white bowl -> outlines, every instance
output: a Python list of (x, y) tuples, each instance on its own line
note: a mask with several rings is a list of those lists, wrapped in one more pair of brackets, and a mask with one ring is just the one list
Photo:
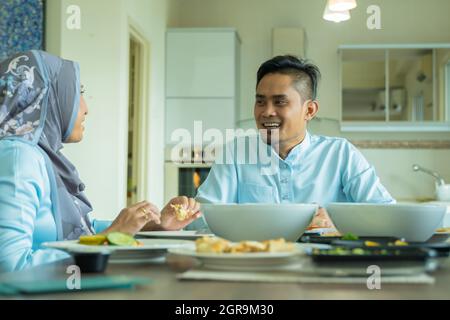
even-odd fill
[(416, 204), (385, 204), (363, 203), (332, 203), (327, 208), (328, 213), (335, 224), (337, 229), (343, 234), (348, 233), (352, 233), (358, 236), (379, 236), (403, 238), (412, 242), (423, 242), (432, 237), (436, 230), (442, 223), (447, 208), (443, 206)]
[(232, 241), (239, 241), (252, 240), (259, 241), (272, 239), (283, 238), (289, 241), (294, 241), (298, 240), (310, 223), (314, 215), (318, 208), (317, 204), (202, 204), (202, 211), (209, 227), (216, 236)]

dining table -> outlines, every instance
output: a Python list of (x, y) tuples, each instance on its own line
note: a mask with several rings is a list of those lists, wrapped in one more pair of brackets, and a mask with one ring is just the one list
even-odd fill
[[(444, 259), (437, 270), (432, 273), (435, 282), (426, 284), (413, 284), (409, 283), (395, 284), (381, 283), (381, 287), (377, 289), (369, 289), (367, 284), (343, 283), (289, 283), (205, 280), (180, 280), (177, 276), (181, 273), (198, 266), (198, 261), (191, 257), (169, 254), (143, 263), (109, 263), (102, 276), (130, 276), (150, 280), (147, 284), (135, 286), (131, 289), (111, 289), (95, 291), (69, 290), (63, 292), (29, 295), (19, 295), (0, 298), (13, 299), (42, 299), (69, 300), (73, 299), (100, 300), (193, 300), (320, 300), (325, 299), (329, 300), (392, 299), (450, 299), (450, 259)], [(20, 271), (0, 274), (0, 282), (29, 281), (49, 281), (68, 278), (68, 266), (73, 265), (74, 261), (70, 258)], [(99, 274), (83, 274), (82, 277), (95, 277)]]

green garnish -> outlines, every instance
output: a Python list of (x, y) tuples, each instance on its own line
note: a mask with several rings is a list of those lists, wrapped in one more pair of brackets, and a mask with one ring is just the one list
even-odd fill
[(359, 240), (359, 237), (351, 233), (349, 233), (345, 234), (342, 238), (342, 240), (347, 240), (352, 241)]
[(124, 233), (118, 232), (113, 232), (108, 234), (107, 233), (107, 238), (108, 242), (112, 245), (123, 246), (133, 246), (137, 245), (137, 241), (135, 240), (133, 236)]

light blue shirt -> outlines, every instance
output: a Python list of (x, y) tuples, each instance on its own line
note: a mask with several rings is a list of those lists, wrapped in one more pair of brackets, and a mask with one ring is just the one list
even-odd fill
[[(217, 159), (204, 183), (200, 187), (196, 197), (200, 202), (223, 203), (316, 203), (324, 207), (333, 202), (358, 202), (391, 203), (395, 201), (382, 184), (377, 176), (374, 168), (354, 146), (345, 139), (341, 138), (312, 135), (307, 132), (304, 141), (293, 148), (285, 159), (281, 159), (275, 150), (257, 138), (259, 145), (252, 143), (245, 149), (246, 161), (242, 161), (241, 153), (237, 152), (238, 138), (228, 144), (225, 150), (218, 154), (219, 164)], [(199, 219), (189, 228), (204, 228), (204, 223)], [(256, 156), (258, 160), (252, 162), (248, 159), (251, 155)], [(261, 156), (260, 150), (267, 150), (267, 157)], [(226, 158), (231, 161), (225, 162)]]
[[(45, 263), (49, 263), (61, 259), (68, 258), (67, 254), (61, 251), (41, 248), (42, 242), (57, 241), (56, 225), (52, 210), (50, 182), (43, 155), (37, 147), (20, 140), (7, 140), (0, 140), (0, 272), (15, 271)], [(110, 222), (93, 221), (93, 226), (97, 233), (108, 226)]]

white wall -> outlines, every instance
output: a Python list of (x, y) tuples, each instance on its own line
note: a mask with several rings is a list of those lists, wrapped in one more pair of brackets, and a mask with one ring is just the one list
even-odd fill
[[(421, 43), (450, 42), (450, 20), (447, 15), (450, 10), (450, 0), (357, 0), (358, 7), (351, 12), (352, 20), (340, 24), (324, 21), (322, 15), (326, 1), (308, 0), (171, 0), (172, 10), (170, 10), (169, 27), (232, 27), (237, 29), (242, 40), (241, 53), (241, 97), (240, 120), (252, 119), (256, 76), (256, 72), (260, 64), (271, 57), (271, 35), (273, 27), (303, 27), (306, 34), (306, 56), (319, 66), (323, 75), (319, 90), (320, 110), (318, 116), (323, 118), (319, 126), (315, 126), (316, 132), (342, 136), (355, 140), (368, 140), (406, 139), (413, 140), (450, 139), (450, 133), (352, 133), (344, 134), (340, 132), (337, 120), (340, 116), (339, 105), (339, 84), (337, 47), (341, 44), (401, 43)], [(411, 172), (411, 162), (416, 161), (423, 166), (442, 171), (449, 180), (450, 172), (446, 165), (450, 159), (450, 150), (363, 150), (369, 161), (375, 165), (382, 181), (397, 198), (409, 198), (433, 196), (433, 185), (427, 177)], [(367, 15), (366, 10), (370, 4), (378, 4), (381, 8), (382, 30), (369, 30), (366, 26)], [(243, 123), (242, 126), (248, 127), (253, 125), (251, 120)]]
[[(87, 92), (85, 96), (89, 107), (89, 113), (86, 123), (85, 139), (79, 144), (66, 146), (64, 152), (76, 166), (87, 187), (86, 193), (94, 206), (94, 217), (111, 220), (126, 204), (126, 186), (128, 87), (128, 26), (131, 21), (150, 43), (150, 66), (148, 71), (150, 75), (148, 113), (149, 130), (148, 134), (150, 145), (148, 157), (149, 161), (148, 194), (146, 198), (159, 206), (163, 205), (163, 188), (164, 142), (163, 138), (164, 102), (164, 75), (165, 35), (168, 5), (165, 0), (49, 0), (47, 12), (47, 50), (53, 53), (80, 63), (82, 83), (86, 86)], [(68, 5), (78, 5), (81, 9), (81, 30), (70, 30), (66, 28), (66, 10)]]

